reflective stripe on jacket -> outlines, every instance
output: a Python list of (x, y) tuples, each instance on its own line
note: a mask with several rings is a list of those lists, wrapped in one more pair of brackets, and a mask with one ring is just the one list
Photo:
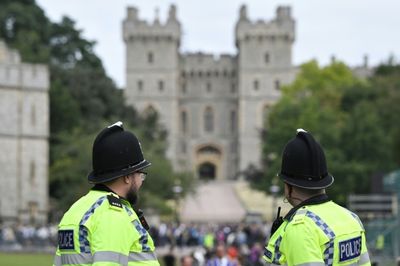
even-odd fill
[[(54, 262), (54, 266), (69, 265), (83, 265), (106, 266), (126, 265), (131, 266), (159, 266), (159, 263), (154, 252), (154, 244), (151, 237), (141, 224), (135, 212), (127, 201), (118, 198), (118, 196), (110, 192), (104, 191), (91, 190), (88, 194), (83, 197), (73, 204), (69, 210), (65, 213), (59, 225), (58, 242), (58, 246)], [(107, 195), (112, 195), (118, 202), (111, 205)]]
[(287, 219), (285, 218), (284, 222), (272, 236), (268, 242), (264, 252), (264, 258), (269, 264), (282, 265), (312, 266), (335, 265), (370, 265), (370, 261), (366, 245), (365, 232), (362, 223), (355, 214), (331, 201), (319, 204), (303, 206)]

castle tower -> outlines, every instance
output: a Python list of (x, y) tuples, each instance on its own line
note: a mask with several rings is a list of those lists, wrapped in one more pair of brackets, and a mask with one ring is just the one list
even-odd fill
[[(160, 116), (160, 122), (165, 127), (168, 132), (168, 142), (167, 157), (173, 159), (176, 153), (178, 122), (176, 118), (178, 111), (178, 102), (177, 93), (178, 89), (179, 59), (179, 49), (181, 34), (181, 29), (180, 24), (176, 17), (176, 8), (173, 4), (169, 10), (167, 21), (164, 24), (160, 22), (157, 14), (153, 24), (139, 19), (138, 10), (129, 6), (127, 16), (123, 23), (123, 38), (126, 45), (126, 81), (125, 98), (128, 104), (132, 105), (140, 112), (145, 112), (156, 111)], [(171, 160), (175, 167), (176, 161), (177, 160)]]
[(277, 7), (276, 16), (273, 20), (268, 22), (262, 21), (253, 22), (248, 18), (246, 6), (242, 6), (240, 10), (239, 19), (236, 25), (235, 33), (236, 37), (236, 44), (238, 51), (238, 77), (239, 99), (239, 151), (240, 169), (242, 170), (246, 168), (251, 164), (259, 167), (261, 158), (261, 137), (264, 119), (268, 112), (270, 105), (277, 101), (281, 94), (280, 89), (282, 85), (291, 82), (295, 76), (295, 71), (292, 65), (292, 47), (295, 37), (295, 23), (291, 15), (291, 11), (290, 7)]
[(177, 158), (180, 169), (194, 172), (200, 179), (220, 179), (233, 178), (237, 173), (238, 158), (237, 153), (238, 148), (237, 113), (238, 108), (237, 93), (237, 64), (236, 56), (224, 54), (216, 57), (211, 54), (193, 53), (181, 55), (181, 78), (179, 102), (180, 113), (179, 118), (180, 123), (179, 134), (179, 152)]
[(48, 94), (49, 82), (49, 76), (47, 67), (43, 65), (21, 63), (18, 52), (10, 49), (0, 40), (0, 148), (0, 193), (1, 197), (0, 204), (0, 220), (13, 222), (18, 221), (36, 223), (42, 223), (47, 221), (48, 203), (48, 163), (49, 159), (48, 152), (49, 122), (49, 98)]
[(160, 116), (160, 121), (168, 132), (168, 157), (177, 171), (190, 171), (202, 179), (215, 179), (234, 178), (251, 164), (260, 166), (261, 150), (260, 132), (263, 127), (263, 122), (269, 108), (280, 96), (281, 85), (291, 82), (295, 75), (291, 54), (294, 37), (294, 21), (291, 16), (289, 7), (279, 7), (273, 20), (269, 22), (260, 21), (252, 22), (247, 17), (246, 7), (241, 7), (239, 20), (236, 25), (236, 43), (239, 53), (234, 55), (223, 54), (219, 56), (202, 53), (179, 53), (181, 31), (180, 24), (177, 19), (175, 6), (171, 6), (167, 21), (162, 24), (157, 17), (152, 24), (139, 19), (137, 9), (128, 7), (128, 14), (123, 24), (123, 30), (127, 57), (127, 86), (125, 92), (126, 101), (141, 112), (154, 109)]

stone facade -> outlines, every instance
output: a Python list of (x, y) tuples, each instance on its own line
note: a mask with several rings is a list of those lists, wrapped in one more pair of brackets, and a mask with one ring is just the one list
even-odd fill
[(168, 131), (168, 148), (167, 155), (171, 160), (175, 169), (179, 171), (192, 171), (202, 178), (220, 179), (233, 178), (250, 165), (260, 166), (261, 148), (260, 135), (264, 120), (269, 108), (281, 96), (280, 87), (294, 80), (296, 71), (292, 64), (292, 46), (295, 39), (295, 23), (291, 15), (290, 7), (278, 7), (274, 18), (270, 21), (252, 21), (248, 18), (245, 5), (241, 7), (235, 29), (235, 42), (238, 53), (233, 55), (225, 54), (218, 56), (201, 53), (191, 53), (185, 54), (180, 52), (181, 26), (176, 15), (176, 7), (171, 5), (166, 23), (161, 23), (158, 18), (152, 23), (139, 19), (137, 8), (129, 7), (126, 18), (123, 23), (123, 38), (126, 45), (126, 82), (125, 97), (127, 102), (141, 112), (152, 109), (159, 113), (161, 122)]
[(40, 223), (47, 221), (48, 201), (48, 155), (49, 117), (49, 98), (48, 94), (49, 82), (49, 76), (47, 67), (43, 65), (22, 63), (18, 52), (8, 48), (0, 39), (0, 148), (0, 195), (0, 220), (5, 221), (16, 221)]

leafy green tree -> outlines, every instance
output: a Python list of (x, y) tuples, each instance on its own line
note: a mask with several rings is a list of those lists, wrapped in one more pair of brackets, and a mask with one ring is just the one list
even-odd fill
[(43, 63), (49, 66), (50, 78), (50, 195), (56, 202), (57, 207), (64, 210), (89, 188), (86, 177), (91, 168), (91, 145), (97, 133), (106, 125), (122, 120), (125, 126), (135, 132), (146, 147), (145, 154), (153, 163), (148, 183), (143, 192), (143, 206), (151, 206), (166, 212), (170, 211), (165, 203), (165, 199), (173, 197), (172, 188), (177, 181), (186, 187), (190, 187), (191, 179), (188, 175), (173, 173), (172, 168), (165, 156), (167, 132), (158, 124), (158, 113), (146, 113), (141, 116), (137, 114), (135, 109), (125, 104), (122, 92), (106, 74), (101, 61), (94, 51), (95, 42), (85, 39), (82, 35), (82, 31), (76, 28), (75, 22), (70, 17), (63, 17), (59, 23), (52, 23), (34, 0), (27, 0), (15, 1), (5, 0), (0, 2), (0, 38), (4, 39), (8, 45), (18, 50), (24, 62)]
[(48, 45), (48, 41), (50, 36), (51, 24), (41, 8), (35, 4), (35, 0), (24, 0), (18, 1), (6, 0), (2, 0), (0, 4), (0, 38), (2, 38), (13, 48), (17, 49), (21, 55), (24, 61), (36, 63), (47, 63), (50, 55), (50, 48)]
[[(382, 120), (382, 113), (380, 103), (383, 99), (381, 91), (373, 87), (369, 81), (361, 80), (354, 77), (350, 69), (341, 63), (334, 63), (326, 67), (320, 68), (314, 60), (301, 66), (300, 72), (293, 83), (283, 88), (283, 94), (280, 100), (272, 109), (263, 138), (263, 156), (265, 177), (257, 179), (253, 184), (257, 188), (267, 190), (271, 183), (276, 181), (275, 174), (279, 172), (281, 161), (281, 153), (286, 143), (293, 138), (296, 128), (302, 128), (311, 132), (324, 148), (327, 159), (329, 170), (336, 178), (335, 185), (329, 189), (330, 194), (340, 203), (345, 204), (348, 193), (369, 193), (371, 175), (389, 170), (393, 165), (392, 152), (390, 148), (391, 142), (386, 136), (388, 128)], [(388, 117), (393, 112), (389, 112)]]

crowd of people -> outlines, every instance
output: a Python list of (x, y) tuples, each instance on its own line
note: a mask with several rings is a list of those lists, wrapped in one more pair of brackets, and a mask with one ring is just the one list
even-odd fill
[(29, 249), (32, 250), (34, 249), (41, 250), (53, 247), (54, 248), (57, 244), (57, 225), (53, 224), (44, 225), (40, 226), (35, 226), (27, 224), (13, 224), (15, 225), (2, 224), (0, 227), (0, 248), (3, 250), (15, 250), (15, 251), (24, 249), (25, 250)]
[[(221, 258), (227, 266), (244, 265), (259, 265), (266, 239), (269, 234), (270, 225), (258, 223), (244, 224), (227, 224), (221, 225), (199, 224), (171, 223), (161, 223), (157, 226), (152, 226), (149, 231), (153, 238), (156, 246), (160, 253), (159, 259), (164, 261), (165, 266), (183, 265), (186, 266), (214, 266), (213, 260)], [(39, 226), (16, 224), (12, 226), (4, 224), (0, 226), (0, 249), (5, 250), (51, 250), (55, 248), (57, 244), (57, 225), (51, 224)]]
[(170, 246), (169, 252), (163, 258), (166, 266), (171, 266), (178, 265), (175, 259), (176, 255), (180, 255), (180, 265), (185, 266), (221, 266), (235, 266), (244, 265), (257, 266), (263, 263), (262, 259), (264, 247), (268, 236), (269, 236), (270, 224), (253, 223), (249, 224), (213, 225), (181, 224), (175, 226), (172, 224), (162, 224), (151, 233), (154, 239), (157, 247)]

